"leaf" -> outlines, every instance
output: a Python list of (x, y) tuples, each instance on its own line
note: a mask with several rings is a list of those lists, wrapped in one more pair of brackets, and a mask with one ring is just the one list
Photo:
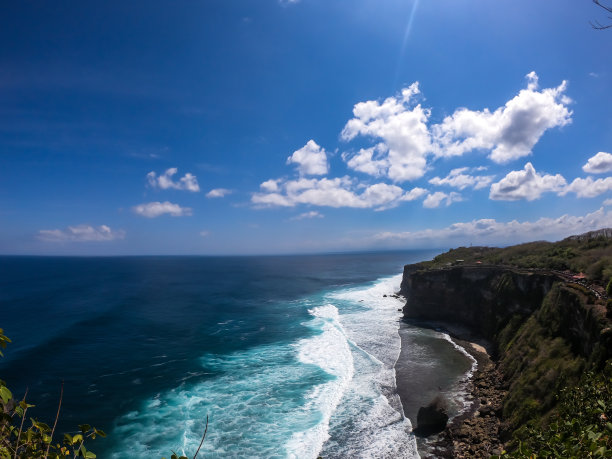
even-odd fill
[(600, 408), (604, 410), (606, 410), (606, 406), (605, 403), (601, 400), (597, 400), (597, 403)]
[(4, 403), (5, 404), (7, 404), (9, 400), (11, 400), (13, 396), (11, 392), (8, 388), (4, 386), (0, 386), (0, 397)]

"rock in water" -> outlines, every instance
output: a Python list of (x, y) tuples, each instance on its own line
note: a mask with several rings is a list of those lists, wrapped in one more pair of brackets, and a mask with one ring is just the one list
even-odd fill
[(420, 408), (417, 414), (417, 426), (414, 430), (414, 434), (421, 436), (428, 436), (442, 431), (445, 429), (448, 419), (446, 404), (442, 398), (438, 396), (429, 405)]

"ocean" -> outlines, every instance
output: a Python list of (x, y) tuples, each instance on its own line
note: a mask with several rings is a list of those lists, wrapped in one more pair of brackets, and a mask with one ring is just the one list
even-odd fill
[[(208, 458), (330, 458), (418, 458), (415, 439), (397, 393), (395, 364), (400, 354), (400, 325), (402, 300), (388, 296), (399, 290), (403, 265), (431, 258), (437, 252), (429, 251), (287, 256), (219, 257), (110, 257), (106, 258), (0, 257), (0, 326), (13, 341), (0, 362), (0, 376), (18, 397), (28, 389), (28, 400), (36, 404), (31, 415), (53, 422), (62, 380), (65, 388), (58, 432), (68, 432), (85, 422), (107, 431), (108, 439), (97, 439), (88, 446), (102, 458), (160, 458), (174, 451), (194, 456), (209, 416), (208, 432), (200, 454)], [(416, 404), (424, 401), (433, 383), (459, 401), (450, 409), (460, 412), (461, 385), (472, 364), (442, 333), (402, 325), (402, 332), (410, 351), (402, 367), (405, 379), (414, 384), (415, 402), (406, 412), (416, 412)]]

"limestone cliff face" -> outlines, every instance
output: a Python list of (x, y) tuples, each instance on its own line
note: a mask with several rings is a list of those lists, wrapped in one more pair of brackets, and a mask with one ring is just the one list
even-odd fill
[(400, 292), (408, 300), (403, 310), (405, 319), (432, 321), (465, 327), (473, 334), (489, 340), (504, 381), (503, 385), (508, 391), (504, 401), (503, 418), (510, 432), (529, 420), (542, 416), (555, 406), (557, 393), (566, 384), (576, 384), (585, 370), (601, 368), (612, 356), (612, 328), (605, 312), (605, 306), (591, 298), (587, 289), (565, 281), (552, 272), (520, 270), (493, 266), (460, 266), (427, 270), (421, 265), (406, 265)]
[(524, 272), (498, 267), (461, 266), (434, 270), (419, 270), (419, 265), (406, 265), (400, 292), (408, 300), (403, 310), (405, 318), (442, 321), (463, 326), (491, 341), (506, 324), (513, 316), (526, 317), (533, 313), (541, 304), (543, 299), (551, 289), (556, 277), (552, 274)]

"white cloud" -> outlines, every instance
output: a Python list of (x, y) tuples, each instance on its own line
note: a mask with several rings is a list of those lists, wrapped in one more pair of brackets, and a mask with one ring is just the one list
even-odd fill
[(155, 218), (163, 215), (168, 214), (174, 217), (187, 216), (192, 215), (192, 208), (181, 207), (180, 205), (166, 201), (164, 202), (156, 202), (144, 203), (133, 207), (132, 209), (135, 214), (149, 218)]
[(342, 158), (350, 169), (377, 177), (384, 176), (389, 165), (389, 161), (383, 156), (387, 153), (387, 148), (384, 143), (380, 143), (374, 147), (359, 150), (356, 154), (352, 155), (346, 152), (342, 154)]
[(460, 194), (456, 192), (452, 192), (448, 194), (441, 192), (436, 192), (428, 195), (423, 202), (423, 207), (428, 208), (436, 208), (440, 206), (440, 205), (449, 206), (454, 202), (462, 201), (462, 198)]
[(457, 109), (452, 115), (445, 118), (442, 123), (432, 127), (432, 132), (435, 139), (435, 155), (445, 157), (458, 156), (474, 150), (485, 150), (490, 152), (489, 158), (496, 163), (505, 163), (528, 155), (545, 131), (554, 127), (570, 124), (572, 112), (566, 107), (571, 101), (564, 93), (568, 84), (564, 80), (558, 87), (538, 90), (538, 78), (534, 71), (526, 76), (528, 83), (527, 89), (521, 90), (518, 95), (493, 112), (486, 108), (481, 111), (474, 111), (464, 108)]
[(328, 171), (328, 166), (326, 153), (324, 149), (317, 144), (313, 140), (309, 140), (305, 146), (294, 152), (291, 156), (287, 158), (287, 164), (296, 164), (300, 174), (305, 175), (325, 175)]
[(162, 174), (158, 176), (152, 171), (147, 174), (147, 178), (150, 186), (154, 188), (167, 189), (185, 190), (193, 192), (198, 192), (200, 189), (196, 177), (190, 173), (186, 173), (178, 182), (173, 181), (172, 177), (177, 173), (177, 168), (169, 168)]
[(381, 183), (367, 186), (359, 185), (356, 179), (346, 176), (332, 179), (325, 178), (315, 179), (300, 178), (296, 180), (280, 181), (275, 181), (277, 189), (271, 192), (266, 190), (272, 189), (267, 185), (269, 181), (261, 185), (263, 192), (253, 193), (252, 202), (256, 205), (262, 207), (269, 207), (273, 206), (290, 207), (302, 204), (331, 207), (375, 208), (380, 210), (396, 206), (402, 200), (409, 200), (403, 189), (398, 186)]
[(570, 216), (566, 215), (556, 218), (541, 218), (534, 222), (513, 220), (508, 222), (499, 222), (494, 219), (481, 219), (468, 222), (455, 223), (447, 227), (439, 229), (429, 229), (411, 232), (384, 232), (376, 234), (373, 239), (382, 242), (401, 243), (404, 247), (408, 245), (439, 246), (443, 244), (467, 244), (473, 242), (479, 244), (506, 244), (516, 242), (523, 242), (541, 239), (553, 240), (598, 229), (612, 226), (612, 210), (605, 211), (601, 208), (584, 216)]
[(70, 226), (63, 230), (58, 229), (52, 230), (40, 230), (38, 234), (38, 238), (45, 241), (56, 242), (92, 242), (111, 241), (125, 238), (125, 231), (121, 230), (113, 231), (108, 225), (102, 225), (98, 227), (82, 224), (84, 225)]
[(528, 161), (525, 165), (523, 170), (510, 172), (502, 179), (498, 182), (492, 185), (490, 191), (490, 199), (495, 200), (507, 200), (511, 201), (524, 199), (531, 201), (540, 198), (543, 193), (548, 192), (562, 193), (567, 183), (564, 177), (559, 174), (554, 175), (542, 175), (538, 174), (532, 164)]
[(427, 122), (431, 113), (419, 104), (413, 107), (412, 100), (420, 92), (417, 81), (394, 97), (390, 97), (381, 102), (372, 100), (358, 103), (354, 107), (353, 112), (354, 118), (347, 122), (341, 134), (342, 140), (349, 141), (360, 135), (381, 140), (374, 149), (360, 150), (355, 156), (342, 155), (350, 168), (376, 176), (384, 175), (395, 182), (401, 182), (417, 179), (423, 176), (427, 165), (426, 156), (432, 149)]
[(576, 178), (571, 184), (567, 186), (561, 194), (564, 195), (569, 192), (577, 193), (575, 194), (581, 198), (589, 198), (594, 197), (612, 190), (612, 177), (608, 177), (595, 180), (591, 177), (587, 177), (586, 179), (582, 178)]
[(608, 172), (612, 172), (612, 154), (605, 152), (599, 152), (588, 160), (586, 164), (582, 168), (586, 173), (595, 174), (599, 174)]
[(612, 199), (607, 199), (603, 202), (603, 206), (612, 206)]
[(201, 237), (206, 237), (210, 235), (210, 232), (208, 231), (202, 231), (199, 233)]
[(223, 188), (216, 188), (218, 189), (213, 189), (209, 191), (206, 195), (207, 198), (221, 198), (226, 196), (232, 193), (232, 190)]
[(416, 200), (428, 193), (428, 190), (419, 187), (415, 187), (409, 191), (404, 194), (400, 199), (400, 200), (405, 201), (411, 201)]
[[(445, 185), (457, 188), (460, 190), (470, 187), (476, 189), (480, 189), (488, 186), (493, 180), (495, 176), (476, 176), (465, 174), (470, 168), (464, 167), (451, 170), (449, 174), (445, 178), (435, 177), (429, 180), (429, 183), (439, 186)], [(483, 169), (476, 168), (477, 171)]]
[(260, 185), (260, 187), (264, 192), (271, 193), (277, 192), (279, 189), (278, 181), (276, 180), (271, 179), (264, 182)]
[(322, 218), (325, 216), (317, 211), (310, 211), (298, 215), (291, 218), (291, 220), (297, 221), (298, 220), (309, 219), (318, 218)]

